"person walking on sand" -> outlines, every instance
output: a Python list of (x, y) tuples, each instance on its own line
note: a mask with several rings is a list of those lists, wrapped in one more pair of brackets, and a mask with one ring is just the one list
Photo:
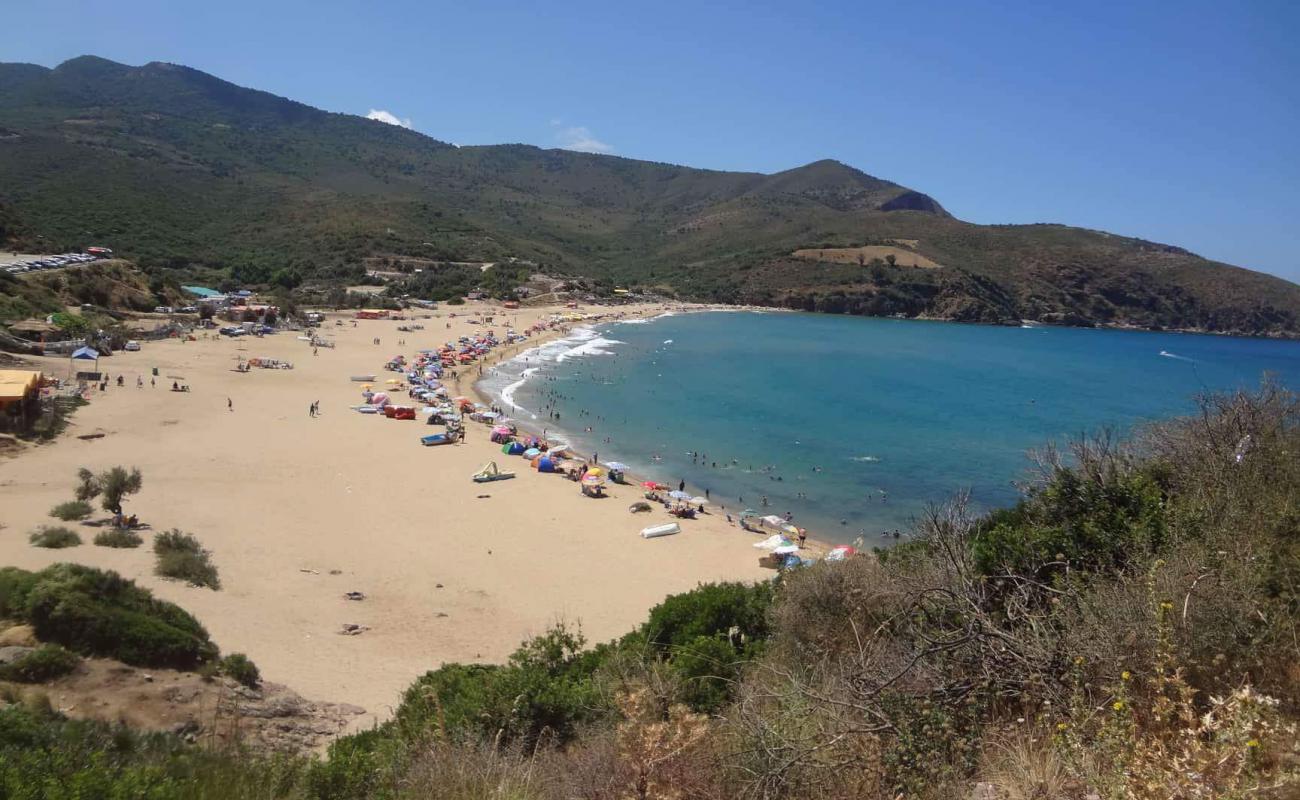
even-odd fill
[(685, 485), (684, 480), (680, 480), (679, 483), (679, 491), (684, 491), (684, 489)]
[(228, 397), (228, 411), (232, 412), (233, 414), (233, 402), (232, 398)]
[(315, 418), (316, 414), (316, 407), (314, 402), (309, 405), (309, 417)]

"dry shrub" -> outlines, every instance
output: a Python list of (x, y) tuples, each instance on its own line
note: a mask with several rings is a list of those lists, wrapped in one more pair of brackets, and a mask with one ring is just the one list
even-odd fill
[(693, 713), (684, 705), (674, 704), (665, 710), (661, 709), (650, 692), (644, 689), (620, 695), (616, 705), (624, 719), (616, 725), (617, 753), (627, 780), (623, 796), (636, 800), (683, 800), (708, 797), (710, 769), (702, 768), (700, 758), (705, 738), (710, 732), (708, 721), (703, 715)]
[(992, 786), (999, 800), (1073, 800), (1084, 796), (1079, 783), (1071, 779), (1067, 767), (1048, 734), (1022, 733), (993, 741), (986, 751), (986, 765), (983, 771), (983, 780)]
[(1101, 702), (1081, 684), (1066, 716), (1057, 726), (1059, 749), (1071, 774), (1104, 800), (1200, 800), (1291, 795), (1300, 789), (1300, 774), (1295, 725), (1284, 721), (1277, 709), (1278, 701), (1259, 693), (1248, 685), (1203, 698), (1187, 681), (1175, 650), (1173, 621), (1179, 613), (1174, 602), (1162, 599), (1154, 575), (1149, 584), (1156, 642), (1152, 661), (1144, 673), (1125, 670), (1103, 692)]

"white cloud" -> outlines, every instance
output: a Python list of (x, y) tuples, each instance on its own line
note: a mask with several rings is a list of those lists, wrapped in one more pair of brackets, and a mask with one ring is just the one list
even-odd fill
[(586, 126), (573, 126), (561, 127), (560, 120), (552, 120), (552, 126), (559, 128), (556, 132), (555, 137), (561, 148), (583, 152), (605, 154), (616, 152), (614, 147), (596, 138)]
[(412, 122), (410, 118), (400, 118), (386, 110), (371, 109), (366, 116), (366, 118), (405, 128), (412, 128)]

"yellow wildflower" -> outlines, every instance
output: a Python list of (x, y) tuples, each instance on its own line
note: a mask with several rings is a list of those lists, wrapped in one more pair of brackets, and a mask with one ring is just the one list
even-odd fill
[(1112, 705), (1113, 710), (1118, 711), (1122, 711), (1125, 705), (1123, 701), (1117, 699)]

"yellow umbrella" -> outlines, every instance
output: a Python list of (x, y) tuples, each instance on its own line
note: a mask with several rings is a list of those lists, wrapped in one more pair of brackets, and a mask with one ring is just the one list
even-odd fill
[(603, 477), (605, 473), (604, 469), (600, 467), (589, 467), (586, 474), (590, 476)]
[(368, 391), (372, 389), (372, 385), (370, 384), (363, 384), (362, 387), (363, 391)]

